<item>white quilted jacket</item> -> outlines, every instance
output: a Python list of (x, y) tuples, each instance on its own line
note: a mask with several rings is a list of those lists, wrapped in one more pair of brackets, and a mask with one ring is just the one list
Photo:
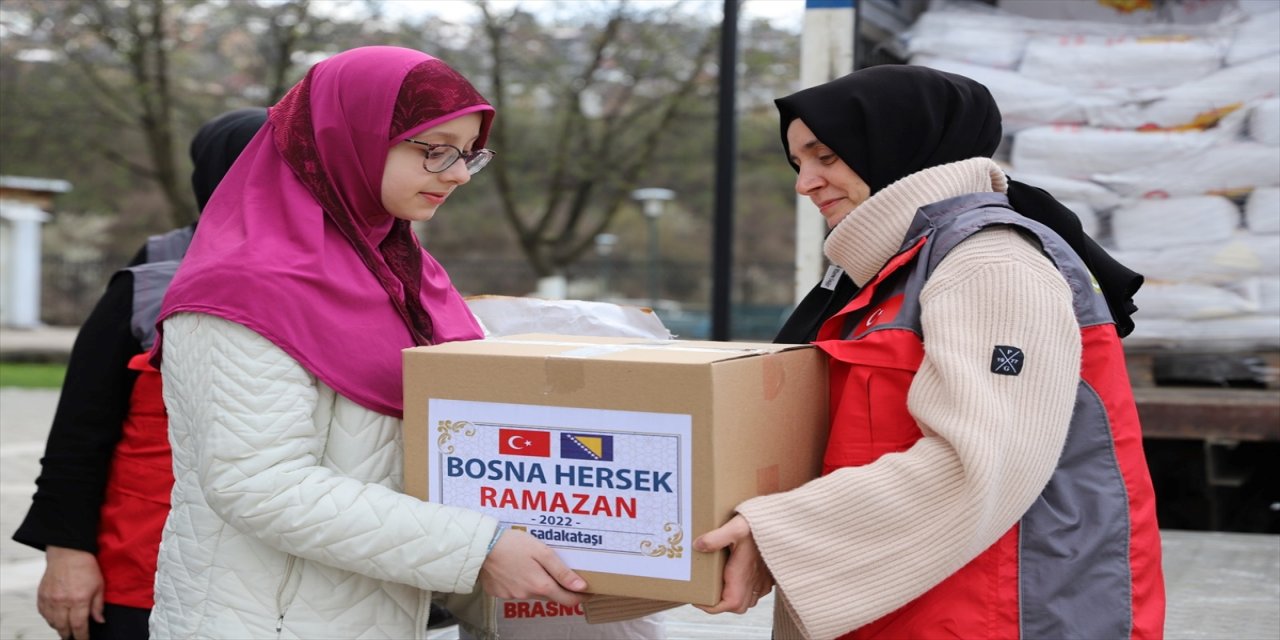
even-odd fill
[(471, 593), (498, 522), (477, 512), (423, 502), (400, 493), (403, 461), (400, 420), (372, 412), (335, 393), (268, 340), (238, 324), (204, 314), (178, 314), (164, 322), (164, 398), (169, 411), (175, 483), (160, 550), (151, 633), (152, 638), (425, 638), (431, 591)]

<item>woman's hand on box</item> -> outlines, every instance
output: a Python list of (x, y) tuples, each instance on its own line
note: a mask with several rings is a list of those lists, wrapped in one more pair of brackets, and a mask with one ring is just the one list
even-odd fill
[(713, 606), (693, 605), (708, 613), (721, 613), (725, 612), (744, 613), (772, 590), (774, 580), (763, 559), (756, 544), (748, 521), (742, 515), (736, 515), (726, 524), (697, 538), (693, 544), (694, 550), (705, 553), (714, 552), (730, 547), (730, 555), (724, 571), (721, 601)]
[(580, 604), (585, 598), (585, 594), (575, 593), (585, 590), (588, 584), (563, 562), (552, 549), (536, 538), (523, 531), (511, 529), (502, 533), (487, 556), (480, 570), (479, 577), (482, 588), (491, 596), (507, 599), (545, 599), (569, 606)]

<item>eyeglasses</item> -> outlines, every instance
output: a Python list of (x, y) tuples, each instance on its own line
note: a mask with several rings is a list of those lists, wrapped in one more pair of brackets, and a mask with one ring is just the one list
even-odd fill
[(433, 173), (441, 173), (447, 170), (459, 159), (463, 159), (469, 174), (474, 175), (486, 166), (496, 155), (494, 151), (487, 149), (479, 149), (469, 152), (465, 152), (453, 145), (421, 142), (413, 139), (405, 139), (404, 141), (425, 147), (423, 167), (426, 171)]

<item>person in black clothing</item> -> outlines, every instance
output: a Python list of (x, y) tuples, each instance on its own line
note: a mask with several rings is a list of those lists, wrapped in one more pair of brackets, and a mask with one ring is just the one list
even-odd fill
[[(116, 274), (80, 330), (72, 350), (31, 507), (14, 536), (15, 541), (46, 551), (46, 570), (38, 590), (38, 611), (62, 638), (147, 638), (149, 609), (104, 601), (105, 584), (113, 579), (99, 565), (99, 538), (109, 474), (140, 375), (129, 367), (130, 360), (150, 347), (159, 298), (192, 236), (195, 224), (149, 239), (124, 269)], [(225, 113), (203, 125), (189, 147), (193, 164), (192, 185), (199, 209), (203, 209), (219, 182), (267, 117), (264, 108), (247, 108)], [(136, 277), (154, 278), (157, 270), (136, 271), (161, 262), (172, 262), (159, 284), (151, 287), (151, 305), (135, 299)], [(132, 522), (114, 523), (118, 530), (152, 525)], [(149, 599), (149, 584), (143, 596)]]

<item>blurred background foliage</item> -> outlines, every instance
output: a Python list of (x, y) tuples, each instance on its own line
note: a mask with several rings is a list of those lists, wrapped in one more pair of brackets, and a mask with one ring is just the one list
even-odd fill
[[(720, 1), (669, 3), (581, 0), (532, 6), (478, 3), (466, 14), (394, 12), (375, 0), (7, 0), (0, 7), (0, 174), (68, 180), (73, 190), (58, 197), (54, 222), (46, 226), (46, 321), (57, 324), (78, 324), (111, 272), (129, 258), (146, 237), (195, 219), (187, 144), (202, 121), (231, 108), (273, 104), (315, 62), (347, 48), (376, 44), (412, 47), (437, 56), (467, 75), (499, 110), (490, 146), (500, 153), (495, 162), (418, 233), (465, 293), (527, 295), (543, 276), (565, 276), (571, 298), (646, 299), (646, 220), (629, 194), (636, 187), (664, 187), (677, 192), (658, 224), (661, 251), (661, 296), (692, 310), (705, 310), (709, 300)], [(770, 333), (793, 296), (794, 175), (782, 157), (773, 98), (793, 91), (798, 83), (799, 34), (757, 19), (739, 24), (738, 131), (734, 306), (761, 306)], [(604, 232), (617, 237), (611, 252), (602, 251), (595, 239)]]

